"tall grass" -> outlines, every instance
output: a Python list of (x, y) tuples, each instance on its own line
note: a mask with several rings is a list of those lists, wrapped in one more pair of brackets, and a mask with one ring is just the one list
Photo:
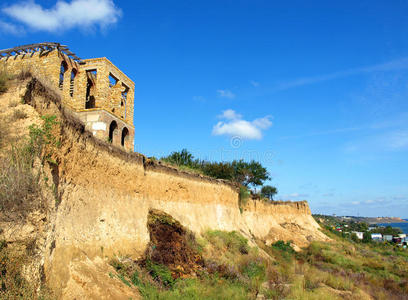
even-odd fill
[(10, 78), (9, 74), (3, 69), (1, 69), (0, 72), (0, 94), (4, 93), (6, 92), (8, 87), (7, 85)]
[(34, 168), (34, 164), (35, 158), (40, 156), (43, 152), (44, 147), (55, 142), (55, 138), (52, 133), (53, 127), (56, 125), (55, 116), (44, 116), (42, 126), (32, 125), (29, 129), (29, 137), (12, 147), (5, 156), (0, 156), (0, 168), (2, 171), (0, 174), (0, 210), (2, 217), (23, 217), (28, 214), (31, 209), (36, 208), (40, 208), (42, 204), (40, 193), (40, 186), (39, 182), (40, 176), (40, 172)]

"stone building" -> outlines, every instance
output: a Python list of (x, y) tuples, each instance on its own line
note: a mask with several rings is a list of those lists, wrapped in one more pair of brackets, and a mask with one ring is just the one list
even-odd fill
[(45, 81), (59, 91), (64, 106), (70, 108), (77, 117), (84, 122), (86, 129), (92, 132), (94, 136), (103, 140), (109, 141), (114, 145), (123, 147), (127, 150), (134, 150), (134, 131), (133, 120), (134, 98), (134, 82), (130, 79), (106, 58), (80, 59), (65, 46), (58, 43), (39, 43), (0, 50), (0, 67), (5, 68), (8, 73), (15, 74), (25, 71), (29, 71), (35, 76)]

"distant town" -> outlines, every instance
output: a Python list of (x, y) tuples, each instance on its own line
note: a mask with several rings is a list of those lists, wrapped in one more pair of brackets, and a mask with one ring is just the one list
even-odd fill
[(408, 223), (408, 221), (398, 218), (383, 218), (385, 217), (377, 218), (362, 217), (348, 216), (334, 216), (320, 215), (313, 215), (317, 222), (324, 226), (329, 230), (343, 237), (348, 237), (352, 240), (359, 241), (367, 243), (371, 242), (386, 243), (391, 243), (406, 249), (408, 240), (407, 235), (400, 228), (387, 225), (379, 225), (379, 223), (385, 224), (398, 223)]

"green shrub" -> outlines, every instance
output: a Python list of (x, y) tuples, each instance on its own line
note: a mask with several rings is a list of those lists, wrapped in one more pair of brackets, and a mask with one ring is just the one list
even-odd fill
[(133, 285), (135, 286), (139, 286), (141, 283), (140, 278), (139, 280), (139, 275), (138, 271), (134, 271), (130, 278)]
[(249, 190), (244, 186), (240, 186), (239, 197), (239, 207), (242, 214), (243, 208), (244, 207), (245, 207), (248, 201), (250, 194)]
[(235, 231), (229, 232), (217, 230), (212, 231), (207, 231), (205, 235), (209, 241), (216, 245), (217, 243), (217, 239), (221, 241), (222, 245), (228, 248), (232, 252), (244, 254), (248, 254), (250, 249), (248, 245), (248, 240), (240, 234)]
[(242, 268), (242, 274), (247, 276), (251, 279), (256, 278), (263, 279), (265, 276), (265, 272), (266, 268), (264, 264), (261, 260), (257, 259), (259, 260), (251, 261)]
[(131, 287), (131, 285), (128, 280), (127, 281), (123, 274), (118, 274), (118, 278), (126, 285), (129, 287)]
[(115, 257), (110, 260), (109, 263), (117, 272), (125, 272), (127, 269), (124, 263), (122, 263), (119, 259)]
[(152, 277), (156, 280), (163, 284), (164, 286), (171, 287), (173, 286), (175, 282), (170, 271), (166, 266), (158, 264), (156, 264), (148, 260), (147, 262), (146, 260), (146, 267)]
[(291, 245), (291, 242), (289, 241), (285, 243), (283, 240), (279, 240), (270, 246), (278, 250), (292, 254), (296, 253), (295, 252), (295, 251)]
[(280, 240), (271, 245), (271, 248), (276, 252), (274, 253), (279, 253), (282, 258), (287, 261), (291, 261), (293, 258), (296, 252), (295, 251), (291, 245), (291, 242), (289, 241), (285, 243), (284, 241)]

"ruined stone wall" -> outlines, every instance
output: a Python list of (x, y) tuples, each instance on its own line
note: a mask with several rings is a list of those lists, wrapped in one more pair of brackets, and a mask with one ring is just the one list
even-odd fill
[[(133, 150), (134, 146), (133, 108), (134, 104), (134, 83), (106, 58), (89, 59), (85, 60), (80, 64), (61, 52), (54, 49), (50, 51), (28, 53), (24, 55), (17, 55), (0, 59), (0, 67), (3, 66), (11, 74), (18, 74), (22, 71), (30, 72), (48, 86), (61, 94), (62, 103), (71, 109), (76, 111), (77, 115), (87, 124), (87, 129), (95, 133), (95, 137), (106, 140), (112, 137), (112, 144), (119, 146), (123, 146), (128, 150)], [(97, 75), (93, 78), (94, 85), (89, 92), (95, 101), (95, 105), (87, 109), (87, 93), (89, 70), (95, 70)], [(117, 82), (114, 86), (110, 86), (109, 78), (110, 74), (116, 78)], [(110, 133), (109, 129), (113, 121), (119, 126)], [(61, 64), (65, 65), (65, 71), (61, 79)], [(123, 130), (128, 133), (122, 141)], [(126, 97), (122, 94), (126, 88), (127, 92)]]
[[(64, 55), (55, 50), (51, 51), (37, 52), (23, 55), (18, 55), (0, 59), (0, 65), (5, 68), (8, 73), (16, 75), (23, 71), (30, 72), (37, 77), (44, 79), (54, 86), (58, 87), (61, 62), (65, 59)], [(72, 67), (74, 63), (70, 59), (66, 59), (67, 65)]]
[[(115, 130), (113, 130), (112, 139), (110, 142), (115, 146), (119, 147), (124, 146), (125, 149), (129, 151), (133, 151), (134, 147), (134, 127), (126, 123), (104, 110), (96, 109), (87, 109), (89, 110), (78, 112), (74, 112), (74, 115), (85, 124), (87, 130), (91, 132), (96, 137), (102, 140), (107, 141), (109, 136), (110, 124), (114, 121), (116, 122), (117, 126)], [(124, 145), (121, 145), (123, 141)]]
[[(95, 93), (96, 103), (96, 107), (103, 108), (124, 120), (133, 126), (134, 87), (135, 89), (134, 83), (122, 72), (107, 59), (105, 58), (97, 58), (95, 59), (87, 59), (83, 61), (87, 63), (81, 67), (86, 76), (86, 70), (96, 70), (96, 88)], [(111, 75), (118, 80), (114, 86), (110, 86), (109, 76)], [(128, 89), (126, 100), (122, 97), (122, 93), (125, 89), (126, 86)], [(81, 86), (80, 89), (79, 94), (85, 94), (85, 88)], [(85, 82), (83, 79), (81, 82)]]

